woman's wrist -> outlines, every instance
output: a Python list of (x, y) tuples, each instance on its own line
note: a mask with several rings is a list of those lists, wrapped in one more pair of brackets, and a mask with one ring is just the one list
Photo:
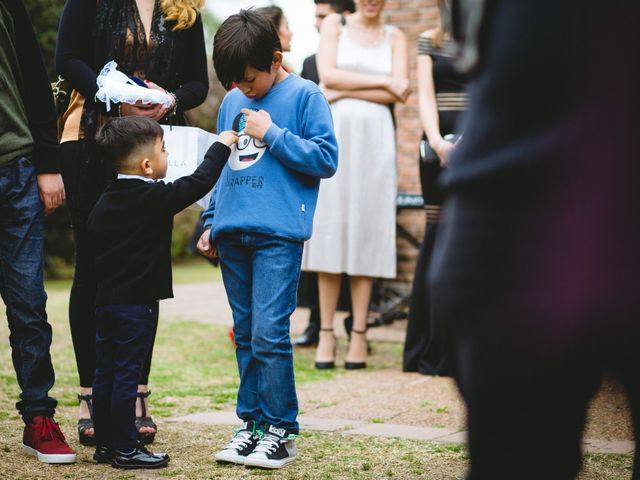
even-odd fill
[(169, 116), (173, 116), (176, 114), (178, 107), (178, 99), (176, 95), (172, 92), (168, 91), (164, 91), (172, 98), (172, 104), (169, 109), (166, 115)]
[(445, 141), (442, 136), (438, 134), (430, 135), (427, 134), (427, 139), (429, 144), (433, 150), (437, 153), (439, 153), (441, 149), (444, 144), (442, 143)]

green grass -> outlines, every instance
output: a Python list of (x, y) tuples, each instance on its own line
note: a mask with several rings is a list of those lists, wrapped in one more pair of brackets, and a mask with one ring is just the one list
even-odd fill
[(174, 262), (173, 267), (173, 280), (174, 284), (204, 283), (209, 282), (216, 282), (221, 281), (221, 277), (220, 268), (212, 266), (209, 262), (201, 258), (195, 258), (184, 261)]
[[(200, 283), (221, 281), (220, 268), (212, 266), (208, 261), (199, 257), (191, 259), (173, 262), (173, 284), (179, 284)], [(58, 272), (61, 278), (51, 279), (46, 280), (46, 288), (47, 292), (58, 292), (69, 291), (73, 274), (73, 267), (68, 266)]]
[[(53, 466), (41, 464), (24, 456), (19, 449), (22, 423), (14, 408), (19, 391), (11, 361), (6, 320), (0, 321), (0, 404), (0, 479), (89, 478), (124, 479), (150, 478), (211, 479), (250, 479), (263, 478), (288, 480), (299, 479), (462, 479), (468, 463), (466, 449), (463, 445), (445, 445), (399, 439), (352, 436), (336, 433), (304, 432), (299, 440), (300, 460), (282, 471), (249, 470), (242, 467), (215, 465), (211, 454), (229, 438), (229, 427), (166, 422), (167, 418), (208, 410), (233, 408), (238, 384), (237, 367), (227, 328), (183, 319), (160, 320), (150, 383), (152, 391), (151, 406), (160, 428), (156, 450), (170, 452), (172, 459), (169, 469), (143, 475), (135, 472), (121, 472), (91, 463), (92, 450), (77, 446), (75, 430), (77, 375), (67, 318), (68, 281), (56, 280), (47, 284), (50, 295), (48, 310), (53, 332), (52, 356), (56, 372), (56, 383), (51, 393), (59, 400), (57, 416), (73, 447), (79, 450), (80, 460), (75, 466)], [(630, 478), (632, 455), (592, 455), (585, 455), (585, 469), (578, 478), (585, 480)], [(299, 386), (318, 381), (329, 381), (348, 374), (341, 369), (322, 371), (313, 369), (314, 349), (299, 349), (294, 354), (296, 382)], [(369, 358), (370, 370), (397, 368), (402, 348), (400, 344), (373, 342), (373, 355)], [(211, 281), (218, 273), (205, 262), (195, 261), (175, 266), (177, 283)], [(446, 413), (447, 405), (435, 405), (425, 401), (423, 408)], [(374, 417), (371, 423), (385, 423), (386, 418)]]

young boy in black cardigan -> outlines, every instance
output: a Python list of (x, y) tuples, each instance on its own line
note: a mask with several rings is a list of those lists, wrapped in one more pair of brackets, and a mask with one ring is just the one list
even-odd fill
[(93, 387), (95, 433), (97, 446), (94, 458), (98, 463), (109, 463), (118, 468), (160, 468), (170, 462), (167, 454), (154, 455), (137, 442), (137, 431), (135, 427), (135, 400), (141, 368), (149, 350), (153, 348), (154, 333), (158, 319), (158, 300), (173, 297), (170, 248), (173, 216), (202, 197), (213, 188), (231, 152), (230, 146), (237, 142), (237, 133), (224, 131), (209, 149), (202, 163), (192, 175), (183, 177), (170, 184), (160, 181), (166, 175), (168, 154), (164, 147), (163, 130), (156, 121), (146, 117), (124, 117), (110, 120), (98, 132), (96, 142), (98, 153), (104, 161), (111, 162), (119, 176), (103, 193), (90, 215), (88, 223), (94, 239), (96, 273), (98, 286), (96, 302), (96, 368)]

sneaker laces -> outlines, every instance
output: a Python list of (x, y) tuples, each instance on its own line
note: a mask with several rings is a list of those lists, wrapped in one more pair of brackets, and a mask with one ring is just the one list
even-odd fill
[(264, 453), (268, 455), (271, 454), (277, 450), (280, 444), (280, 442), (285, 440), (277, 436), (267, 433), (261, 438), (253, 452)]
[(58, 425), (52, 418), (48, 417), (44, 417), (42, 422), (40, 424), (40, 433), (42, 437), (48, 440), (52, 440), (56, 437), (66, 443), (66, 440), (63, 434)]
[(252, 443), (253, 432), (248, 430), (242, 429), (237, 429), (234, 436), (225, 449), (230, 449), (237, 450), (245, 448)]

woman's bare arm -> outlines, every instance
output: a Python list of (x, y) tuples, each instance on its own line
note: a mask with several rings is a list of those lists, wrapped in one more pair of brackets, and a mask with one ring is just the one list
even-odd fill
[(322, 89), (329, 103), (331, 103), (344, 98), (351, 98), (363, 100), (381, 104), (384, 105), (388, 105), (396, 102), (397, 98), (387, 90), (379, 88), (375, 89), (345, 90), (336, 90), (325, 88)]
[(322, 23), (320, 33), (320, 46), (317, 55), (317, 61), (319, 74), (321, 83), (331, 89), (342, 90), (368, 89), (379, 88), (388, 88), (391, 83), (391, 77), (382, 75), (367, 74), (338, 69), (336, 66), (338, 42), (342, 27), (340, 23), (340, 15), (334, 14), (327, 17)]

